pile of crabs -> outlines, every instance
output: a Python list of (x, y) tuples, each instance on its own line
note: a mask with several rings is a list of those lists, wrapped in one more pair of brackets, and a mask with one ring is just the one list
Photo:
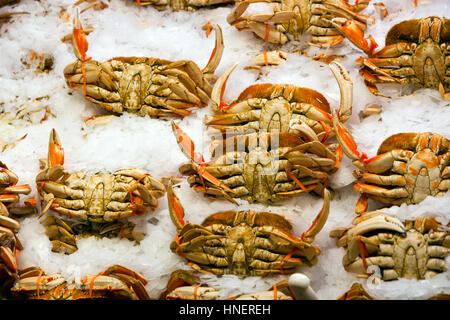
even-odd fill
[[(175, 192), (180, 177), (157, 179), (139, 168), (127, 168), (107, 173), (69, 172), (64, 169), (64, 152), (60, 138), (54, 129), (49, 133), (48, 158), (41, 161), (35, 187), (41, 198), (20, 201), (19, 197), (30, 193), (33, 187), (18, 184), (19, 177), (0, 161), (0, 235), (2, 296), (17, 299), (151, 299), (145, 287), (148, 281), (139, 273), (117, 264), (96, 275), (87, 275), (78, 283), (68, 281), (60, 274), (46, 274), (40, 266), (18, 269), (17, 254), (23, 248), (17, 236), (21, 217), (35, 214), (45, 229), (54, 252), (71, 254), (78, 250), (77, 239), (84, 236), (121, 237), (137, 243), (144, 237), (127, 218), (157, 209), (159, 199), (166, 195), (171, 219), (176, 229), (170, 250), (185, 260), (191, 269), (174, 271), (160, 299), (221, 299), (220, 289), (202, 285), (196, 273), (209, 273), (215, 275), (260, 276), (287, 275), (287, 279), (277, 283), (268, 291), (237, 295), (228, 299), (318, 299), (306, 276), (297, 272), (297, 267), (315, 267), (322, 251), (313, 242), (327, 221), (333, 194), (328, 182), (329, 177), (338, 171), (344, 155), (354, 163), (357, 182), (353, 189), (361, 194), (355, 209), (356, 216), (351, 226), (333, 229), (330, 234), (345, 251), (342, 261), (345, 270), (361, 277), (369, 277), (375, 265), (380, 271), (380, 280), (427, 279), (447, 270), (446, 258), (450, 251), (450, 229), (429, 215), (403, 221), (382, 211), (368, 211), (368, 197), (385, 205), (417, 204), (426, 198), (443, 196), (450, 187), (450, 140), (438, 133), (424, 132), (400, 133), (386, 138), (372, 159), (361, 153), (344, 123), (352, 116), (353, 83), (347, 70), (335, 60), (328, 65), (340, 89), (340, 105), (336, 111), (321, 93), (311, 89), (287, 84), (258, 84), (248, 87), (230, 105), (223, 101), (226, 82), (237, 64), (232, 65), (218, 78), (214, 73), (220, 62), (224, 47), (221, 27), (214, 25), (215, 47), (208, 63), (203, 69), (191, 60), (172, 61), (146, 57), (122, 57), (100, 62), (87, 57), (86, 33), (77, 14), (74, 20), (73, 33), (69, 35), (77, 60), (63, 69), (67, 86), (80, 91), (86, 99), (104, 108), (115, 116), (125, 113), (164, 119), (189, 117), (191, 108), (211, 107), (214, 115), (205, 116), (204, 125), (218, 131), (222, 138), (211, 142), (211, 159), (206, 161), (191, 139), (175, 121), (171, 120), (175, 141), (188, 160), (179, 167), (179, 172), (193, 189), (216, 201), (229, 201), (238, 205), (237, 199), (252, 203), (281, 203), (287, 199), (311, 192), (322, 199), (323, 205), (309, 227), (300, 235), (294, 235), (291, 222), (280, 214), (247, 210), (214, 212), (200, 224), (187, 222), (182, 204)], [(443, 99), (449, 100), (450, 20), (444, 17), (427, 17), (403, 22), (392, 27), (387, 35), (385, 48), (378, 50), (372, 37), (364, 38), (364, 30), (375, 18), (361, 14), (371, 0), (361, 0), (352, 5), (343, 0), (246, 0), (238, 2), (226, 20), (240, 30), (249, 30), (264, 41), (280, 44), (307, 34), (311, 38), (310, 45), (325, 48), (336, 45), (347, 39), (368, 56), (358, 59), (366, 85), (373, 94), (384, 96), (376, 87), (377, 83), (413, 83), (416, 87), (438, 88)], [(203, 6), (228, 4), (222, 0), (165, 2), (136, 0), (137, 5), (154, 5), (157, 9), (194, 10)], [(358, 282), (337, 299), (373, 299)], [(265, 2), (273, 6), (273, 14), (244, 15), (247, 8), (254, 2)], [(90, 7), (103, 9), (107, 5), (99, 1), (86, 1)], [(111, 118), (107, 116), (89, 120), (106, 125)], [(283, 56), (264, 56), (266, 64)], [(0, 23), (12, 18), (11, 13), (1, 17)], [(0, 6), (16, 2), (2, 0)], [(384, 6), (378, 3), (381, 12), (386, 13)]]

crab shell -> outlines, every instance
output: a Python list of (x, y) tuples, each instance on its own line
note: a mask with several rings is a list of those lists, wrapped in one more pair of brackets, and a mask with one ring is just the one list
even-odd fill
[(92, 299), (105, 299), (146, 300), (150, 299), (144, 286), (148, 283), (142, 275), (124, 267), (118, 265), (114, 265), (98, 275), (89, 275), (83, 278), (80, 283), (68, 283), (66, 279), (60, 274), (47, 275), (39, 268), (32, 267), (23, 270), (19, 280), (17, 280), (11, 290), (17, 298), (44, 300), (69, 300)]
[(354, 219), (352, 228), (335, 228), (330, 233), (330, 237), (337, 238), (337, 246), (347, 249), (343, 259), (343, 266), (349, 272), (366, 274), (370, 265), (374, 265), (381, 269), (381, 278), (386, 281), (397, 279), (401, 277), (412, 279), (425, 279), (447, 270), (445, 259), (450, 252), (450, 233), (441, 229), (440, 224), (433, 217), (421, 217), (414, 220), (409, 220), (404, 223), (395, 218), (378, 211), (372, 211), (364, 214)]
[(187, 223), (183, 220), (184, 210), (178, 198), (173, 192), (172, 183), (169, 182), (168, 191), (169, 211), (172, 220), (177, 229), (177, 235), (170, 247), (173, 252), (188, 260), (190, 266), (197, 270), (215, 274), (233, 274), (243, 276), (255, 275), (260, 276), (283, 273), (289, 274), (295, 272), (297, 266), (311, 266), (316, 264), (320, 249), (311, 245), (316, 235), (323, 227), (328, 217), (329, 209), (330, 194), (327, 189), (324, 195), (324, 205), (312, 225), (299, 239), (291, 234), (292, 227), (288, 220), (279, 215), (267, 212), (241, 211), (228, 211), (215, 213), (204, 220), (201, 225)]
[(335, 300), (374, 300), (374, 298), (370, 296), (361, 284), (357, 282), (356, 282), (354, 283), (353, 283), (350, 289), (342, 295)]
[(448, 76), (450, 68), (448, 63), (450, 48), (450, 19), (431, 16), (425, 18), (415, 19), (404, 21), (392, 27), (387, 34), (384, 48), (371, 54), (368, 58), (360, 57), (356, 63), (363, 66), (359, 73), (365, 78), (365, 84), (372, 93), (379, 96), (388, 97), (377, 90), (376, 83), (398, 83), (403, 84), (412, 83), (416, 87), (437, 88), (444, 100), (450, 100), (450, 81)]

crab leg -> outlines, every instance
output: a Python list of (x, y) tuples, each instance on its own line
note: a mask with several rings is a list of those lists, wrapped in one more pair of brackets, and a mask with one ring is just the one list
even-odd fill
[(369, 171), (373, 173), (382, 173), (387, 171), (392, 168), (395, 160), (407, 161), (412, 155), (413, 152), (399, 149), (395, 149), (389, 152), (381, 154), (369, 159), (367, 157), (363, 152), (362, 154), (357, 150), (357, 146), (350, 133), (338, 120), (335, 114), (333, 114), (333, 126), (336, 133), (336, 136), (343, 151), (352, 161), (354, 165), (361, 169)]
[[(200, 153), (195, 152), (195, 146), (193, 142), (187, 134), (172, 120), (172, 128), (178, 144), (182, 152), (191, 160), (193, 168), (197, 171), (198, 175), (206, 180), (222, 191), (225, 196), (227, 191), (235, 195), (235, 192), (218, 179), (212, 175), (205, 169), (203, 157)], [(229, 195), (226, 199), (230, 199)]]

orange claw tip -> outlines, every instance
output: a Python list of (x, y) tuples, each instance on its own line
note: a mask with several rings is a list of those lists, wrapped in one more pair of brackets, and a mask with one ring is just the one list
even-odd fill
[(55, 129), (52, 129), (52, 130), (50, 134), (49, 144), (48, 159), (48, 165), (49, 167), (53, 167), (57, 165), (62, 165), (64, 162), (64, 152)]

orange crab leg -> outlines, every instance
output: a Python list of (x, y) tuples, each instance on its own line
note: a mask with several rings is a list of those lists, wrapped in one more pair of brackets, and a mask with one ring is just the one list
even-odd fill
[(202, 180), (203, 178), (214, 185), (234, 194), (237, 193), (231, 189), (218, 179), (206, 170), (206, 164), (203, 157), (200, 153), (194, 152), (195, 146), (192, 140), (172, 119), (172, 129), (177, 140), (177, 142), (181, 150), (193, 163), (194, 167)]
[(57, 165), (62, 165), (64, 162), (64, 151), (60, 143), (60, 141), (55, 129), (52, 129), (49, 140), (48, 161), (48, 165), (49, 167), (53, 167)]
[(213, 110), (217, 112), (222, 112), (232, 107), (232, 104), (231, 106), (227, 106), (225, 102), (222, 100), (226, 86), (226, 83), (231, 73), (236, 67), (238, 64), (236, 63), (231, 66), (217, 79), (216, 83), (213, 88), (211, 95), (211, 99), (213, 103)]
[(86, 83), (86, 71), (84, 65), (85, 61), (86, 62), (92, 59), (90, 58), (86, 58), (86, 53), (88, 49), (88, 45), (85, 33), (80, 20), (78, 10), (74, 19), (73, 38), (72, 36), (73, 42), (74, 52), (77, 57), (81, 62), (81, 69), (83, 76), (83, 82), (84, 94), (86, 97), (86, 90), (87, 92)]
[(347, 21), (344, 25), (334, 22), (332, 22), (334, 27), (337, 29), (356, 46), (360, 49), (370, 54), (378, 47), (378, 45), (375, 40), (371, 35), (365, 39), (364, 36), (364, 31), (359, 26), (357, 21), (352, 19)]

